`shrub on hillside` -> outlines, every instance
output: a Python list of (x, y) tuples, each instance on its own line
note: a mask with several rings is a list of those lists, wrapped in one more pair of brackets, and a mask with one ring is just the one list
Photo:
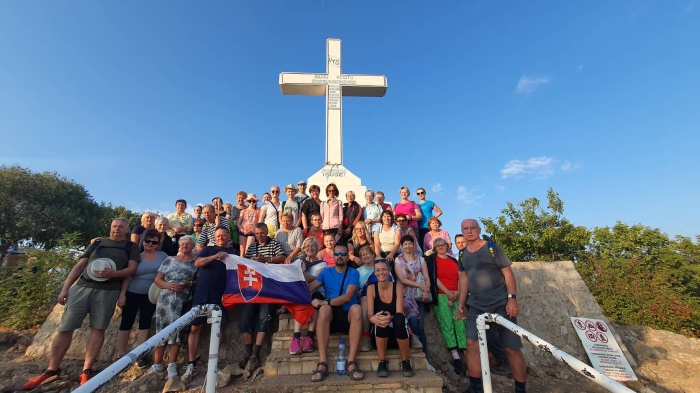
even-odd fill
[(63, 250), (45, 251), (37, 249), (29, 249), (27, 258), (14, 267), (4, 269), (0, 278), (0, 326), (19, 330), (32, 328), (41, 325), (51, 312), (56, 303), (56, 299), (66, 277), (75, 261), (75, 257), (72, 252)]

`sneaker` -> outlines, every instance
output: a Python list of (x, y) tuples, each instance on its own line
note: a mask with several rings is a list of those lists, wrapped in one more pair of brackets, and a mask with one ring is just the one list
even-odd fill
[(93, 374), (91, 369), (86, 369), (82, 371), (82, 372), (79, 376), (80, 382), (80, 386), (82, 386), (88, 382), (91, 379), (92, 375)]
[[(167, 369), (167, 377), (168, 379), (173, 378), (178, 376), (177, 365), (177, 363), (169, 363)], [(162, 365), (160, 365), (161, 367), (161, 372), (162, 370)]]
[(291, 355), (295, 355), (303, 353), (302, 352), (301, 343), (299, 338), (297, 338), (293, 337), (291, 341), (289, 352)]
[(412, 377), (416, 374), (415, 373), (411, 365), (410, 360), (403, 360), (405, 361), (401, 361), (400, 368), (404, 377)]
[(164, 368), (163, 364), (153, 364), (149, 369), (147, 372), (147, 374), (151, 374), (163, 372)]
[(417, 335), (412, 335), (411, 338), (411, 348), (416, 349), (422, 349), (423, 347), (422, 342), (421, 344), (420, 340)]
[(463, 392), (464, 393), (483, 393), (483, 390), (470, 386), (468, 389)]
[(26, 391), (27, 390), (31, 390), (37, 387), (43, 382), (51, 377), (56, 376), (60, 374), (60, 369), (55, 371), (53, 370), (46, 370), (40, 375), (30, 380), (24, 385), (22, 389)]
[(289, 311), (284, 307), (280, 307), (276, 312), (276, 314), (280, 315), (282, 314), (289, 313)]
[(182, 376), (181, 379), (183, 382), (187, 382), (193, 379), (197, 374), (197, 368), (195, 364), (193, 363), (188, 363)]
[(389, 373), (388, 366), (388, 362), (385, 360), (380, 360), (377, 369), (377, 376), (380, 377), (388, 377)]
[(454, 370), (455, 374), (460, 375), (462, 375), (464, 372), (464, 364), (462, 360), (460, 359), (454, 359)]
[(369, 337), (363, 336), (360, 343), (359, 347), (359, 351), (362, 352), (368, 352), (372, 350), (372, 348), (371, 341)]
[(315, 349), (313, 341), (310, 336), (306, 336), (304, 340), (302, 348), (302, 352), (306, 353), (313, 352)]
[(146, 353), (144, 353), (137, 359), (136, 364), (139, 369), (143, 369), (148, 367), (151, 363), (152, 360), (150, 355)]
[(492, 373), (498, 374), (501, 375), (507, 375), (511, 374), (511, 369), (509, 364), (507, 360), (504, 360), (497, 365), (491, 368)]

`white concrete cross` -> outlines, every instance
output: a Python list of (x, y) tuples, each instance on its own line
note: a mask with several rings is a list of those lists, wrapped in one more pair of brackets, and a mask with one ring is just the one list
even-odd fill
[(303, 95), (326, 96), (326, 165), (342, 165), (342, 96), (383, 97), (387, 89), (387, 78), (383, 75), (341, 74), (341, 39), (328, 38), (327, 45), (326, 74), (284, 72), (280, 74), (279, 81), (281, 92), (286, 95)]

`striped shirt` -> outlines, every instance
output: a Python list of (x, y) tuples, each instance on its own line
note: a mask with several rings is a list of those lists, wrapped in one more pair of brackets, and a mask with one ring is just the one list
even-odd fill
[[(211, 223), (207, 221), (204, 224), (198, 239), (198, 244), (202, 244), (205, 246), (216, 246), (214, 234), (217, 226), (216, 223)], [(229, 225), (228, 220), (222, 218), (220, 225), (228, 229), (229, 229)]]
[(282, 247), (278, 241), (272, 238), (268, 238), (268, 240), (265, 244), (261, 244), (257, 241), (249, 246), (245, 254), (245, 258), (249, 259), (256, 256), (256, 255), (260, 255), (264, 257), (273, 258), (277, 256), (285, 254)]

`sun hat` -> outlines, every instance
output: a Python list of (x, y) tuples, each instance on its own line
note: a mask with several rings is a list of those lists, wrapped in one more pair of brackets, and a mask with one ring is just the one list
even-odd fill
[(290, 189), (296, 191), (297, 191), (296, 186), (295, 188), (292, 184), (288, 184), (285, 188), (284, 186), (285, 193), (286, 191), (286, 190)]
[(258, 201), (258, 199), (255, 193), (248, 194), (246, 201), (250, 201), (255, 200), (253, 201)]
[(148, 297), (149, 301), (153, 304), (156, 304), (158, 300), (161, 289), (162, 288), (158, 287), (154, 282), (150, 287), (148, 293)]
[(106, 258), (97, 258), (88, 264), (85, 270), (86, 275), (93, 281), (105, 281), (110, 279), (106, 277), (102, 277), (99, 275), (101, 271), (107, 268), (114, 270), (116, 270), (116, 265), (112, 259)]

